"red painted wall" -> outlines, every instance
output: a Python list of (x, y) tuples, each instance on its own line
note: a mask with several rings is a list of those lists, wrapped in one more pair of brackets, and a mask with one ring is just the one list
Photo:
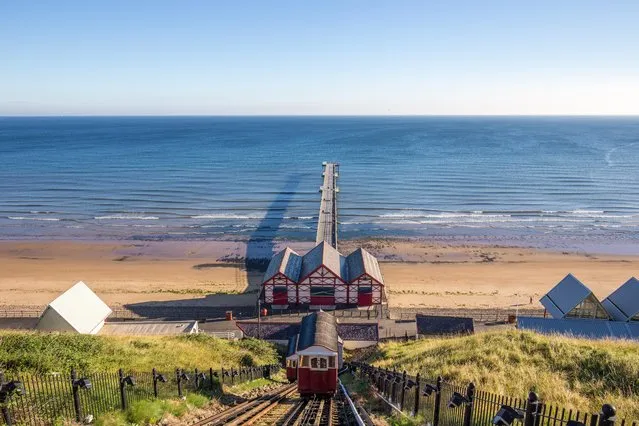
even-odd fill
[(298, 370), (298, 390), (300, 394), (305, 395), (316, 393), (329, 395), (334, 393), (337, 388), (337, 369), (319, 370), (315, 370), (311, 371), (310, 368), (300, 367)]
[(287, 367), (286, 370), (287, 379), (291, 382), (295, 381), (297, 377), (297, 368)]
[(331, 296), (311, 296), (311, 304), (314, 305), (323, 305), (330, 306), (335, 305), (335, 297)]
[(278, 305), (284, 305), (288, 304), (288, 299), (287, 292), (274, 292), (273, 297), (273, 304)]
[(358, 296), (358, 306), (371, 306), (372, 304), (372, 293), (359, 293)]

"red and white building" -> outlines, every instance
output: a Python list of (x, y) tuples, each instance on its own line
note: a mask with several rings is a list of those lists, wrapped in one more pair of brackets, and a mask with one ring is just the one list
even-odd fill
[(303, 256), (287, 247), (272, 258), (264, 277), (262, 285), (262, 295), (264, 303), (280, 308), (288, 308), (302, 305), (314, 308), (355, 307), (365, 307), (384, 303), (385, 298), (383, 279), (377, 259), (361, 247), (346, 257), (341, 254), (328, 243), (322, 242)]

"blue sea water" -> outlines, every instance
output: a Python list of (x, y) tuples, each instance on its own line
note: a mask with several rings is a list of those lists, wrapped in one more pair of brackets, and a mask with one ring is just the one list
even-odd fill
[(530, 242), (544, 241), (543, 245), (560, 246), (562, 238), (619, 241), (639, 248), (639, 118), (545, 117), (120, 117), (14, 118), (0, 118), (0, 239), (155, 239), (284, 238), (313, 240), (318, 211), (322, 161), (340, 162), (339, 195), (340, 231), (342, 238), (377, 236), (421, 236), (431, 238), (486, 239)]

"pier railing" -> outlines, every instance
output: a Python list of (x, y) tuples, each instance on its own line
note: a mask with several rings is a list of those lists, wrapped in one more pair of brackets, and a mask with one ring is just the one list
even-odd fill
[(533, 391), (526, 396), (512, 397), (492, 393), (478, 388), (472, 383), (464, 385), (448, 382), (441, 377), (433, 378), (423, 378), (419, 374), (415, 376), (402, 372), (378, 368), (364, 363), (350, 363), (351, 371), (361, 380), (369, 383), (383, 399), (387, 401), (393, 408), (407, 416), (420, 418), (420, 424), (435, 426), (466, 426), (523, 424), (525, 426), (613, 426), (617, 424), (621, 426), (639, 426), (639, 422), (633, 422), (617, 418), (615, 406), (605, 403), (597, 414), (586, 410), (569, 409), (545, 402)]
[(80, 373), (75, 370), (65, 373), (37, 374), (4, 374), (0, 371), (0, 425), (10, 425), (38, 426), (61, 424), (66, 420), (74, 420), (81, 423), (87, 423), (97, 415), (118, 410), (126, 410), (130, 404), (146, 399), (173, 399), (184, 398), (191, 393), (197, 393), (212, 398), (222, 393), (224, 384), (230, 386), (257, 379), (269, 377), (279, 369), (278, 365), (220, 369), (158, 371), (131, 372), (122, 370), (111, 372)]

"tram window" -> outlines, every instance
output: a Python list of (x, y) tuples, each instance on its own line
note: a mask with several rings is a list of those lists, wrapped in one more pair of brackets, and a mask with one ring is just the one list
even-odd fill
[(309, 357), (307, 356), (301, 356), (301, 366), (304, 367), (309, 367)]
[(318, 358), (314, 357), (312, 358), (311, 359), (311, 368), (315, 368), (315, 369), (319, 367), (318, 362)]
[(320, 358), (320, 368), (322, 369), (326, 369), (327, 367), (327, 359), (325, 358)]
[(297, 364), (296, 360), (292, 360), (291, 363), (292, 368), (296, 368), (296, 364)]
[(335, 368), (335, 356), (331, 356), (330, 358), (329, 356), (329, 362), (328, 367), (331, 368)]

